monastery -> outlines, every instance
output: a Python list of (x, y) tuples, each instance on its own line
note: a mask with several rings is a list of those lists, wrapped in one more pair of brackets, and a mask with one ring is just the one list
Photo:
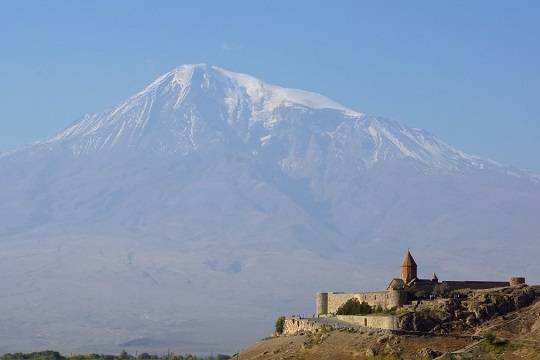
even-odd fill
[(495, 288), (519, 285), (525, 283), (525, 278), (521, 277), (514, 277), (507, 281), (440, 281), (435, 273), (431, 279), (421, 279), (417, 277), (417, 265), (409, 250), (407, 251), (401, 263), (400, 270), (400, 277), (391, 280), (386, 290), (373, 292), (321, 292), (316, 294), (316, 316), (332, 315), (336, 313), (340, 306), (352, 298), (356, 298), (361, 302), (365, 302), (374, 307), (380, 307), (387, 310), (394, 308), (398, 308), (409, 304), (418, 297), (415, 295), (419, 293), (429, 294), (433, 294), (436, 286), (441, 283), (449, 291), (460, 289), (484, 289)]

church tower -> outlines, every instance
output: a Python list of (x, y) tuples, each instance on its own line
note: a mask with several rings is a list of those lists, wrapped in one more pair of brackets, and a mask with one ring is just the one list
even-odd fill
[(400, 272), (401, 278), (406, 284), (417, 277), (417, 265), (410, 252), (411, 251), (407, 251), (407, 253), (404, 257), (401, 264), (400, 268)]

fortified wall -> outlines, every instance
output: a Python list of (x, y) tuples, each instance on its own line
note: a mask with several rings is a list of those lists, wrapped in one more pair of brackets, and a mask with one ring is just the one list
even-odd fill
[(390, 291), (368, 292), (324, 292), (316, 294), (316, 315), (319, 316), (325, 314), (335, 314), (340, 306), (352, 298), (356, 298), (360, 302), (365, 302), (374, 307), (380, 307), (383, 309), (389, 309), (402, 306), (406, 304), (408, 300), (408, 296), (406, 292), (401, 290), (388, 290)]
[(400, 330), (399, 320), (399, 316), (389, 315), (339, 315), (335, 317), (341, 321), (355, 325), (365, 327), (386, 330)]
[(321, 331), (327, 326), (323, 323), (317, 322), (310, 319), (305, 319), (294, 316), (291, 317), (287, 317), (284, 322), (283, 333), (285, 335), (293, 335), (299, 332), (308, 332), (313, 333)]
[(450, 290), (463, 289), (471, 289), (475, 290), (482, 289), (496, 288), (501, 287), (506, 287), (512, 284), (509, 282), (505, 282), (483, 281), (443, 281), (442, 284), (447, 284)]
[(367, 315), (363, 316), (359, 315), (339, 315), (335, 317), (336, 321), (334, 321), (332, 317), (308, 319), (294, 316), (285, 318), (282, 335), (294, 335), (302, 332), (315, 333), (330, 329), (349, 328), (353, 327), (368, 328), (383, 330), (389, 330), (393, 331), (400, 330), (399, 317), (392, 315)]

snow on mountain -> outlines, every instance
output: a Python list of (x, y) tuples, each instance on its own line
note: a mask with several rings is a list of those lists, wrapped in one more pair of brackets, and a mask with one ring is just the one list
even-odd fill
[(0, 156), (0, 267), (1, 352), (49, 348), (77, 352), (132, 351), (238, 351), (238, 347), (270, 333), (274, 317), (286, 311), (312, 315), (313, 292), (323, 290), (381, 289), (395, 273), (404, 249), (413, 248), (422, 272), (436, 272), (443, 278), (465, 279), (473, 273), (480, 278), (498, 280), (513, 275), (526, 275), (530, 281), (539, 281), (540, 268), (537, 261), (540, 205), (540, 185), (537, 176), (462, 152), (429, 133), (347, 108), (319, 94), (271, 85), (253, 77), (206, 65), (183, 65), (163, 75), (141, 91), (109, 111), (86, 115), (67, 129), (50, 138)]
[[(423, 130), (408, 128), (384, 119), (367, 115), (350, 109), (324, 96), (306, 91), (270, 85), (254, 77), (203, 64), (181, 66), (163, 75), (137, 94), (108, 112), (86, 115), (79, 121), (54, 137), (36, 144), (52, 147), (67, 144), (76, 156), (126, 145), (132, 148), (145, 147), (146, 151), (189, 153), (200, 147), (201, 143), (217, 141), (229, 131), (249, 146), (251, 152), (259, 152), (261, 147), (273, 145), (272, 139), (298, 125), (292, 123), (299, 117), (308, 117), (302, 114), (319, 112), (329, 119), (301, 120), (309, 130), (337, 144), (349, 136), (348, 132), (355, 131), (354, 141), (363, 141), (362, 148), (357, 154), (368, 167), (380, 161), (398, 158), (408, 158), (413, 159), (429, 167), (450, 170), (458, 170), (464, 168), (486, 168), (506, 170), (500, 164), (463, 153)], [(517, 169), (506, 171), (519, 176), (525, 174)]]
[[(108, 113), (97, 115), (88, 115), (71, 127), (46, 142), (51, 143), (76, 137), (94, 135), (103, 129), (112, 130), (111, 126), (119, 126), (113, 131), (114, 135), (105, 139), (102, 145), (116, 144), (124, 132), (136, 132), (140, 137), (149, 123), (156, 106), (161, 111), (170, 111), (182, 113), (184, 122), (189, 121), (188, 116), (193, 103), (193, 97), (207, 96), (224, 108), (224, 113), (218, 114), (231, 125), (237, 124), (239, 117), (247, 115), (251, 127), (254, 122), (263, 121), (266, 128), (272, 126), (272, 114), (278, 107), (299, 106), (316, 109), (332, 109), (358, 117), (362, 116), (323, 96), (305, 91), (269, 85), (249, 75), (230, 72), (214, 66), (200, 65), (183, 65), (162, 76), (131, 98)], [(186, 125), (180, 122), (172, 122), (171, 127), (180, 127)], [(248, 113), (244, 115), (244, 106)]]

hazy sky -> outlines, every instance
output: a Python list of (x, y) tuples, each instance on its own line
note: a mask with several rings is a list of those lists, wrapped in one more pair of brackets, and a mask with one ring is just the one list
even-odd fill
[(410, 126), (426, 129), (465, 151), (540, 172), (540, 1), (293, 1), (18, 1), (0, 2), (0, 149), (5, 150), (54, 134), (85, 113), (105, 110), (136, 92), (160, 74), (182, 63), (207, 63), (254, 75), (272, 83), (320, 92), (356, 110), (391, 118)]

